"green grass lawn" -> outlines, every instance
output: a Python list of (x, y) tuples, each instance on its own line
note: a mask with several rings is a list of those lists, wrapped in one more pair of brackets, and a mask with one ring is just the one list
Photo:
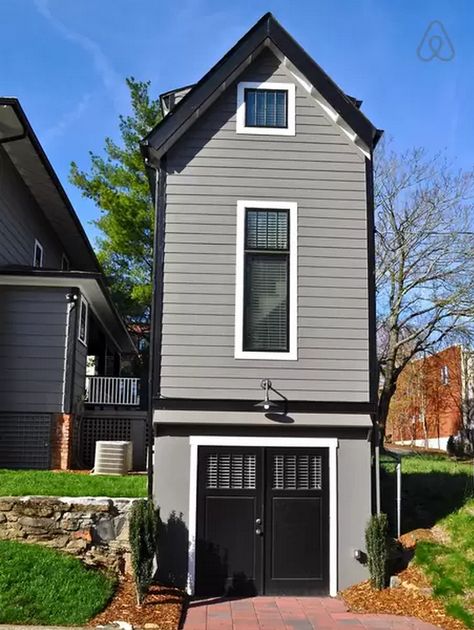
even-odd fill
[(115, 584), (111, 579), (98, 572), (87, 568), (77, 559), (50, 549), (30, 544), (8, 541), (0, 541), (0, 624), (30, 624), (77, 625), (86, 623), (89, 619), (102, 610), (114, 592)]
[[(462, 507), (468, 498), (474, 496), (474, 466), (472, 462), (457, 462), (441, 454), (409, 453), (402, 456), (402, 533), (418, 528), (428, 528), (433, 526), (436, 522)], [(382, 491), (383, 509), (387, 513), (392, 524), (394, 524), (396, 488), (395, 481), (395, 470), (394, 465), (382, 462)]]
[(65, 496), (75, 497), (82, 496), (135, 497), (146, 496), (147, 486), (146, 475), (108, 476), (97, 476), (85, 474), (36, 470), (10, 470), (0, 469), (0, 496), (17, 496), (32, 495)]
[(442, 519), (438, 524), (449, 534), (450, 540), (449, 544), (437, 544), (428, 542), (418, 543), (415, 554), (415, 562), (421, 566), (430, 579), (433, 587), (434, 595), (440, 598), (445, 604), (447, 612), (464, 622), (468, 628), (474, 628), (474, 500), (470, 500), (459, 510)]

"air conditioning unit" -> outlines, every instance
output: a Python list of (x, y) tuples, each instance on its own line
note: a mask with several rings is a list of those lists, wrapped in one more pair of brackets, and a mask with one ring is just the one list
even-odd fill
[(128, 441), (96, 441), (96, 447), (93, 474), (114, 475), (123, 475), (128, 473), (132, 468), (132, 456), (133, 458), (132, 442)]

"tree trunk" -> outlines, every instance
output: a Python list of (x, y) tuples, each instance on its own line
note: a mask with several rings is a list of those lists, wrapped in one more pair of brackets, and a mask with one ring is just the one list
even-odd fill
[(396, 385), (391, 381), (386, 380), (380, 393), (379, 398), (377, 412), (377, 421), (380, 432), (380, 440), (382, 446), (384, 443), (386, 430), (386, 426), (391, 400), (396, 390)]

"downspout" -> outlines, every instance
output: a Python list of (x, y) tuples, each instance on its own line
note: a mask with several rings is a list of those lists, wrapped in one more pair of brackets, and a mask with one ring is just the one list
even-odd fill
[(155, 365), (154, 358), (155, 351), (154, 351), (156, 331), (155, 321), (156, 311), (156, 287), (157, 259), (159, 236), (158, 205), (160, 186), (159, 170), (146, 159), (146, 165), (154, 170), (155, 174), (154, 197), (154, 226), (153, 249), (152, 276), (152, 297), (150, 315), (150, 333), (149, 356), (148, 383), (147, 402), (148, 402), (147, 415), (148, 433), (147, 456), (147, 495), (149, 500), (153, 500), (153, 471), (154, 439), (153, 410), (153, 392)]
[(381, 492), (380, 469), (380, 432), (379, 427), (377, 421), (374, 424), (375, 463), (375, 493), (376, 513), (378, 516), (381, 512)]
[[(78, 327), (78, 309), (76, 308), (79, 298), (78, 291), (72, 289), (67, 296), (68, 302), (68, 336), (70, 332), (70, 321), (73, 314), (75, 313), (72, 337), (72, 348), (70, 370), (70, 389), (69, 412), (63, 411), (66, 413), (72, 413), (74, 405), (74, 394), (76, 351)], [(69, 343), (69, 338), (66, 342)]]

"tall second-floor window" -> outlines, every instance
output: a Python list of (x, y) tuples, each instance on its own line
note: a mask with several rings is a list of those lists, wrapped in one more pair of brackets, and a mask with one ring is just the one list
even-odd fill
[(297, 289), (297, 275), (296, 202), (266, 201), (238, 201), (236, 301), (235, 358), (293, 360), (297, 358), (297, 333), (296, 329)]
[(254, 209), (248, 208), (246, 212), (245, 225), (244, 299), (244, 318), (243, 351), (288, 352), (289, 302), (289, 210)]

